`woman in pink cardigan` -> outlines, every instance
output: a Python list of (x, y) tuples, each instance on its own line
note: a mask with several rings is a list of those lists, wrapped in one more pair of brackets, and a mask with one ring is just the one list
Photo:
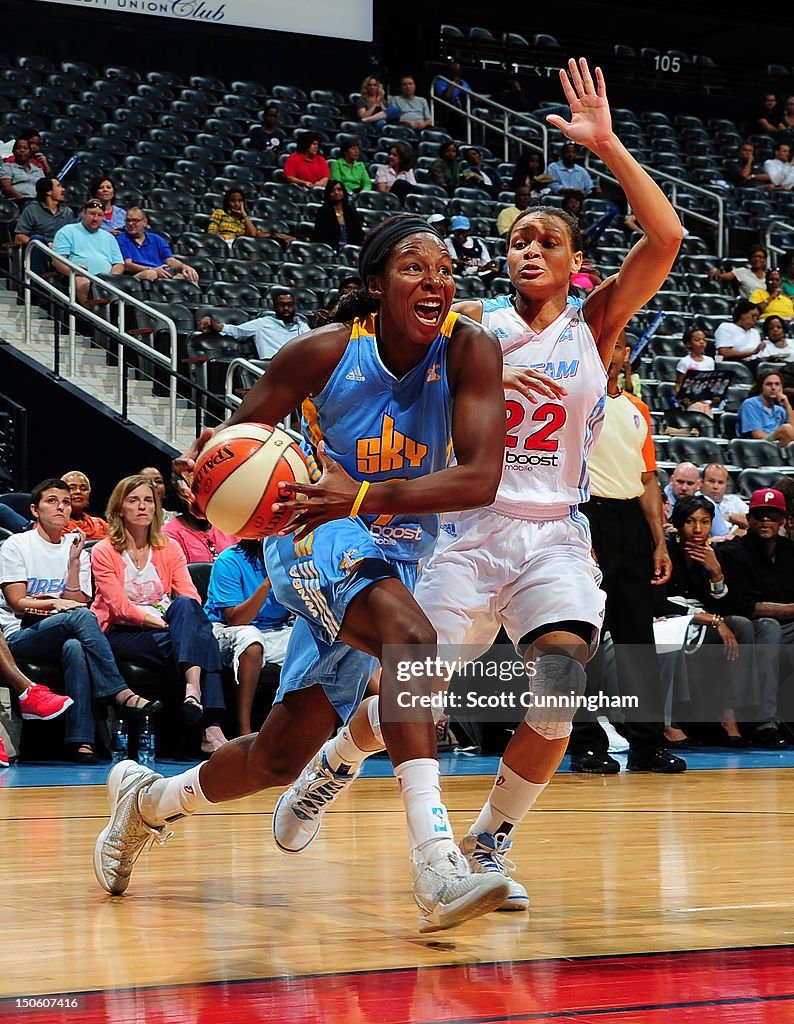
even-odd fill
[(94, 545), (91, 554), (95, 591), (92, 607), (116, 657), (158, 671), (173, 667), (185, 678), (186, 694), (182, 711), (187, 724), (203, 724), (202, 752), (210, 753), (227, 742), (219, 723), (224, 705), (221, 676), (222, 661), (218, 644), (187, 568), (186, 559), (179, 544), (161, 533), (162, 515), (158, 493), (149, 477), (138, 475), (122, 478), (110, 495), (106, 515), (109, 527), (108, 537)]

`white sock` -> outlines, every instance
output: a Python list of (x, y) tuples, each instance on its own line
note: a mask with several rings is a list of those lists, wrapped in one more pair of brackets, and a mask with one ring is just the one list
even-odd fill
[(403, 763), (393, 769), (400, 787), (407, 818), (408, 837), (414, 859), (424, 861), (432, 859), (427, 848), (445, 840), (454, 843), (454, 837), (446, 809), (441, 799), (441, 789), (438, 760), (430, 758), (417, 758)]
[(530, 782), (520, 776), (500, 760), (497, 776), (490, 794), (478, 817), (469, 830), (470, 835), (486, 831), (495, 835), (499, 833), (509, 834), (528, 812), (549, 783), (538, 784)]
[(345, 724), (332, 739), (327, 742), (324, 748), (325, 757), (331, 770), (338, 774), (351, 775), (356, 773), (365, 759), (373, 752), (365, 751), (359, 748), (352, 736), (349, 726)]
[(140, 812), (145, 822), (153, 826), (160, 826), (179, 817), (192, 814), (196, 811), (212, 805), (210, 801), (205, 797), (199, 781), (199, 773), (203, 765), (197, 765), (178, 775), (170, 778), (157, 779), (140, 794), (138, 803)]

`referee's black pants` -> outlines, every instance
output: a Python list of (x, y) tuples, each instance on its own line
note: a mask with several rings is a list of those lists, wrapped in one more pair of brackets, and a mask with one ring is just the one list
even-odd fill
[[(609, 632), (613, 640), (620, 696), (637, 694), (640, 711), (626, 710), (627, 721), (614, 725), (638, 753), (664, 748), (664, 703), (654, 643), (653, 626), (655, 595), (651, 581), (653, 574), (653, 539), (638, 498), (624, 500), (593, 497), (579, 508), (589, 521), (594, 552), (603, 575), (602, 588), (606, 594), (604, 632)], [(581, 708), (575, 717), (568, 752), (576, 756), (591, 752), (606, 756), (609, 738), (596, 719), (596, 713)], [(601, 690), (604, 659), (600, 650), (587, 666), (587, 692), (592, 695)]]

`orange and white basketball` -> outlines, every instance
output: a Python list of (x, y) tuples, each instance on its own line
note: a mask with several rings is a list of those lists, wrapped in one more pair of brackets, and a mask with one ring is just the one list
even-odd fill
[(258, 539), (275, 533), (289, 522), (292, 514), (273, 512), (272, 505), (284, 497), (279, 491), (279, 482), (309, 483), (309, 469), (302, 451), (290, 434), (280, 428), (260, 423), (239, 423), (218, 430), (201, 452), (196, 460), (192, 487), (198, 509), (210, 522), (221, 530), (241, 539)]

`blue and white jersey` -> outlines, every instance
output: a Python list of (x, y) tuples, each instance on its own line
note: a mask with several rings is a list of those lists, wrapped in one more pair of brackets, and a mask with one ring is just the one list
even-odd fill
[(503, 514), (524, 519), (555, 519), (569, 514), (571, 508), (589, 498), (588, 456), (598, 436), (603, 421), (607, 376), (593, 336), (577, 304), (570, 302), (558, 318), (539, 333), (535, 332), (518, 313), (510, 296), (483, 300), (482, 324), (495, 333), (501, 345), (504, 365), (533, 368), (560, 382), (569, 393), (561, 400), (540, 400), (534, 405), (516, 391), (506, 390), (507, 428), (502, 478), (492, 509)]
[[(302, 434), (314, 481), (321, 474), (315, 458), (317, 444), (324, 440), (329, 455), (358, 481), (409, 480), (439, 471), (449, 464), (451, 449), (452, 400), (447, 377), (447, 350), (457, 314), (450, 313), (422, 361), (399, 380), (384, 365), (378, 353), (375, 315), (354, 321), (348, 346), (322, 392), (305, 400), (302, 407)], [(439, 527), (439, 515), (404, 515), (360, 516), (384, 557), (392, 561), (418, 561), (432, 551)]]

